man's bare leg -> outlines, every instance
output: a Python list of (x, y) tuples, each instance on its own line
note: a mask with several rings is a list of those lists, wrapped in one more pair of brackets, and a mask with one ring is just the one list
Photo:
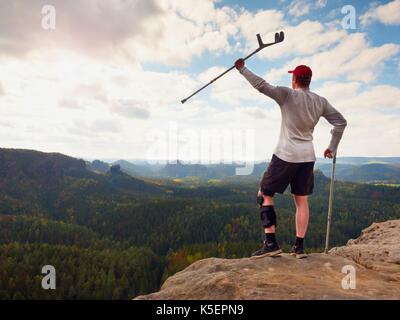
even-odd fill
[(306, 234), (308, 226), (309, 217), (309, 213), (308, 196), (302, 196), (294, 195), (294, 199), (296, 206), (296, 236), (300, 238), (304, 238)]
[(306, 234), (308, 226), (309, 216), (308, 196), (304, 196), (294, 195), (294, 199), (296, 206), (296, 242), (294, 246), (294, 253), (296, 256), (296, 258), (302, 258), (306, 257), (304, 250), (304, 238)]

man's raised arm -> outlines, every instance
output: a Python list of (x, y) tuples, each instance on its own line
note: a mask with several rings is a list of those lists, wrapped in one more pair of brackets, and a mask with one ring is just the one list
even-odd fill
[(288, 94), (288, 88), (282, 87), (273, 86), (268, 83), (263, 79), (252, 72), (245, 67), (243, 59), (240, 59), (235, 62), (235, 66), (239, 71), (250, 83), (255, 89), (273, 99), (279, 104), (282, 104), (286, 98)]

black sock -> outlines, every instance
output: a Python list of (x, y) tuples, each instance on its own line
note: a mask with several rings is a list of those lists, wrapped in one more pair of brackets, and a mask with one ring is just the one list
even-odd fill
[(276, 240), (275, 233), (267, 233), (266, 232), (265, 237), (267, 244), (271, 244), (276, 243)]
[(295, 245), (299, 247), (303, 247), (304, 238), (296, 237), (296, 240)]

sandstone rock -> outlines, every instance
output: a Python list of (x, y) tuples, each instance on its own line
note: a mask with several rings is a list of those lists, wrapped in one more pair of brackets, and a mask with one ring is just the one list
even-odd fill
[[(162, 299), (275, 299), (400, 299), (400, 280), (398, 276), (400, 272), (399, 256), (400, 244), (400, 220), (375, 224), (364, 230), (358, 239), (349, 241), (346, 246), (332, 249), (329, 254), (315, 253), (308, 256), (308, 258), (299, 260), (287, 254), (272, 258), (252, 259), (248, 258), (240, 259), (229, 259), (211, 258), (197, 261), (182, 271), (167, 279), (159, 292), (137, 297), (139, 300)], [(356, 271), (356, 289), (343, 289), (342, 281), (346, 274), (342, 272), (342, 267), (352, 265)]]
[(400, 281), (400, 220), (391, 220), (380, 223), (374, 223), (369, 227), (363, 230), (360, 237), (354, 240), (353, 239), (349, 240), (346, 246), (331, 249), (329, 253), (333, 255), (338, 255), (351, 259), (357, 263), (367, 268), (381, 272), (386, 278), (396, 281)]

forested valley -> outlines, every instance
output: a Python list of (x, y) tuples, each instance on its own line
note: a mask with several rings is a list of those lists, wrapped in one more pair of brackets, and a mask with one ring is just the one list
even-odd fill
[[(59, 154), (15, 149), (0, 149), (0, 299), (130, 299), (138, 295), (156, 291), (166, 278), (199, 259), (210, 257), (234, 258), (247, 256), (261, 245), (262, 233), (255, 196), (258, 189), (258, 176), (200, 180), (195, 177), (185, 179), (132, 177), (115, 166), (105, 173), (97, 173), (88, 169), (85, 161)], [(332, 237), (332, 246), (345, 244), (347, 240), (358, 236), (361, 230), (374, 222), (400, 218), (400, 187), (336, 181)], [(308, 251), (322, 251), (325, 239), (329, 184), (330, 180), (317, 170), (315, 174), (315, 192), (310, 198), (310, 223), (305, 245)], [(291, 196), (289, 192), (275, 197), (278, 219), (277, 239), (287, 251), (294, 240), (294, 206)], [(57, 272), (57, 290), (42, 290), (41, 283), (43, 276), (41, 270), (44, 265), (53, 265)]]

